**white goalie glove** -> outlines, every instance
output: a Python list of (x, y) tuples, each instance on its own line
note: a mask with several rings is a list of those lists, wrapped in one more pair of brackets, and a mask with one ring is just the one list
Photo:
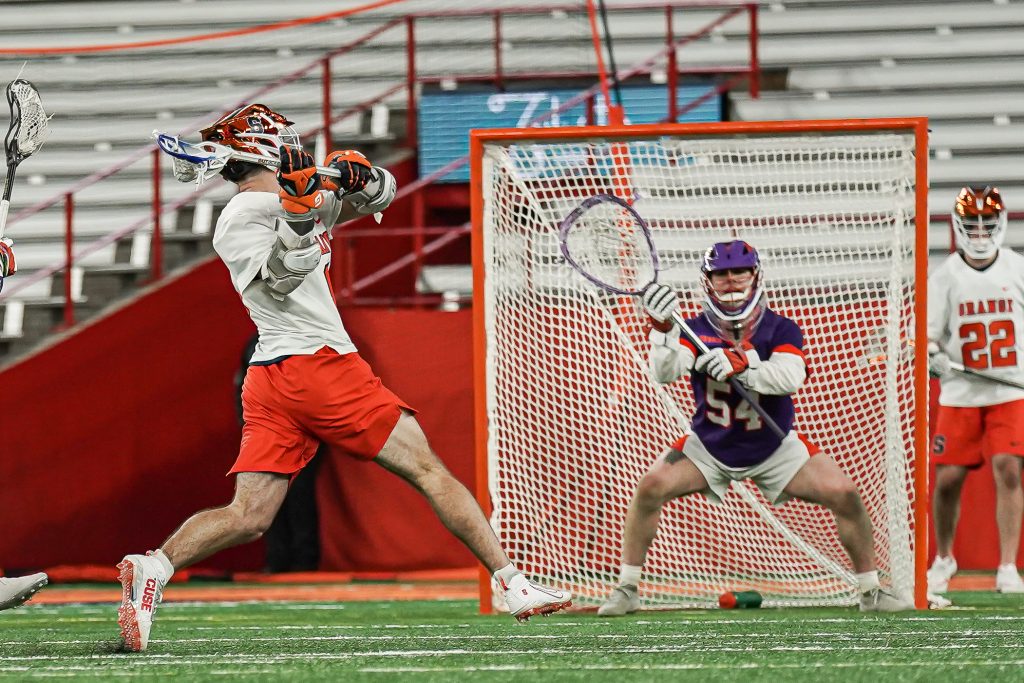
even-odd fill
[(675, 291), (666, 285), (654, 283), (644, 293), (642, 299), (644, 309), (647, 314), (660, 330), (667, 331), (671, 325), (672, 315), (678, 308), (678, 302)]

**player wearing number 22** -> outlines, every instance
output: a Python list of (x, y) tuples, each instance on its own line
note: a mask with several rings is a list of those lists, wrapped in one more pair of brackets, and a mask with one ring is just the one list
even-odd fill
[(338, 175), (321, 177), (311, 155), (303, 150), (289, 120), (265, 106), (254, 104), (229, 114), (202, 131), (204, 142), (229, 147), (233, 156), (219, 173), (239, 188), (218, 219), (213, 244), (260, 335), (242, 387), (244, 426), (239, 454), (229, 473), (235, 475), (235, 499), (227, 506), (198, 512), (182, 524), (154, 553), (127, 555), (119, 565), (123, 594), (118, 616), (122, 637), (129, 650), (145, 650), (163, 589), (173, 573), (227, 547), (255, 540), (270, 526), (287, 493), (289, 482), (314, 456), (322, 442), (334, 452), (373, 462), (407, 480), (428, 499), (439, 518), (477, 557), (504, 589), (509, 612), (520, 620), (556, 611), (571, 604), (569, 594), (532, 584), (509, 560), (473, 496), (448, 470), (429, 446), (412, 409), (386, 388), (361, 358), (345, 330), (329, 283), (330, 235), (335, 223), (384, 211), (396, 195), (395, 179), (385, 170), (372, 165), (362, 154), (351, 150), (329, 153), (324, 164)]
[[(807, 374), (802, 331), (793, 321), (768, 308), (762, 283), (762, 267), (756, 249), (740, 240), (714, 244), (704, 255), (700, 277), (705, 294), (703, 314), (685, 321), (710, 349), (701, 355), (670, 318), (679, 305), (675, 292), (665, 285), (654, 285), (644, 294), (644, 306), (652, 321), (650, 363), (654, 380), (664, 384), (689, 376), (696, 406), (690, 430), (657, 459), (640, 481), (626, 515), (620, 582), (599, 610), (601, 616), (620, 616), (640, 608), (638, 586), (646, 554), (655, 537), (662, 507), (670, 500), (698, 492), (714, 503), (721, 503), (732, 480), (753, 480), (769, 501), (778, 506), (792, 497), (823, 505), (835, 513), (840, 539), (850, 555), (860, 594), (861, 611), (897, 611), (912, 608), (912, 604), (881, 587), (874, 556), (871, 521), (853, 482), (831, 458), (793, 431), (794, 405), (791, 396), (803, 385)], [(749, 390), (786, 435), (779, 438), (727, 382), (734, 378)]]
[[(958, 566), (951, 552), (959, 513), (961, 489), (969, 471), (980, 467), (986, 458), (991, 459), (996, 491), (996, 516), (1001, 556), (996, 579), (996, 590), (1005, 593), (1024, 593), (1024, 586), (1016, 567), (1024, 502), (1021, 481), (1024, 452), (1024, 389), (993, 381), (1001, 379), (1024, 385), (1024, 257), (1000, 246), (1007, 228), (1006, 210), (997, 188), (963, 188), (955, 201), (952, 215), (957, 252), (947, 257), (928, 279), (928, 328), (930, 372), (940, 378), (939, 410), (930, 452), (937, 467), (933, 503), (937, 555), (927, 575), (931, 592), (945, 592)], [(961, 364), (971, 375), (951, 369), (950, 362)]]

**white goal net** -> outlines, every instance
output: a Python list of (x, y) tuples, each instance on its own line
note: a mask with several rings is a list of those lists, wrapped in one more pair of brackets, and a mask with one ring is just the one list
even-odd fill
[[(475, 163), (483, 195), (477, 222), (478, 306), (483, 306), (482, 355), (486, 417), (486, 464), (494, 528), (513, 561), (539, 580), (574, 591), (577, 606), (598, 605), (617, 581), (624, 519), (635, 485), (652, 462), (685, 431), (694, 406), (688, 382), (661, 387), (649, 377), (645, 320), (636, 301), (600, 292), (564, 263), (558, 245), (558, 223), (585, 198), (603, 192), (629, 197), (650, 226), (663, 268), (659, 280), (679, 289), (685, 316), (700, 312), (699, 258), (713, 242), (742, 237), (761, 253), (769, 305), (801, 325), (811, 372), (796, 397), (796, 429), (832, 456), (857, 484), (874, 523), (875, 545), (883, 581), (910, 595), (914, 587), (915, 423), (918, 404), (913, 357), (916, 259), (915, 206), (915, 129), (701, 134), (699, 127), (643, 137), (606, 137), (595, 127), (584, 137), (483, 137)], [(760, 590), (769, 605), (846, 605), (856, 601), (855, 580), (829, 511), (796, 500), (773, 508), (749, 482), (733, 485), (722, 507), (696, 495), (667, 504), (644, 570), (641, 593), (647, 607), (710, 606), (724, 590)]]

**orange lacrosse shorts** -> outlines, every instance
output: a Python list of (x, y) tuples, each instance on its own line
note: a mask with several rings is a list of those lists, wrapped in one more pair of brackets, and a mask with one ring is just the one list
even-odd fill
[(939, 406), (935, 432), (932, 438), (931, 454), (934, 463), (964, 466), (970, 468), (980, 467), (984, 462), (984, 458), (999, 454), (1010, 454), (1024, 457), (1024, 399), (983, 407), (961, 407)]
[(372, 460), (380, 451), (396, 425), (403, 411), (416, 412), (384, 386), (365, 361), (356, 353), (341, 355), (325, 346), (313, 355), (295, 355), (270, 365), (250, 365), (242, 387), (243, 429), (239, 455), (229, 473), (250, 472), (268, 472), (293, 475), (300, 471), (314, 456), (321, 442), (358, 459)]

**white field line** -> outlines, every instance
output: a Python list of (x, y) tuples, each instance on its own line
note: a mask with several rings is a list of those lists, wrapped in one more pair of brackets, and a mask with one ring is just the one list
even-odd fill
[[(650, 634), (514, 634), (420, 635), (345, 635), (339, 634), (326, 636), (266, 636), (151, 639), (152, 643), (183, 644), (217, 643), (281, 642), (290, 641), (312, 642), (323, 641), (448, 641), (573, 640), (583, 639), (610, 640), (630, 639), (688, 641), (698, 643), (708, 640), (719, 642), (730, 640), (759, 640), (778, 641), (781, 637), (775, 633), (691, 633)], [(997, 636), (1020, 636), (1019, 629), (991, 629), (983, 631), (967, 631), (957, 630), (943, 631), (921, 630), (880, 633), (822, 632), (804, 632), (787, 636), (789, 640), (817, 640), (823, 638), (839, 638), (844, 642), (855, 641), (877, 641), (888, 642), (895, 638), (918, 636), (951, 637), (962, 640), (985, 639)], [(96, 645), (98, 640), (0, 641), (0, 645), (20, 646), (43, 645)]]
[[(1006, 615), (952, 614), (944, 611), (944, 616), (890, 616), (864, 615), (847, 618), (842, 617), (806, 619), (792, 617), (788, 618), (710, 619), (683, 619), (650, 621), (646, 620), (609, 622), (605, 620), (567, 621), (555, 617), (536, 624), (512, 625), (522, 628), (572, 628), (607, 629), (623, 624), (665, 626), (677, 625), (689, 628), (741, 624), (747, 627), (778, 624), (858, 624), (884, 622), (953, 622), (967, 620), (973, 621), (1024, 622), (1024, 616)], [(407, 630), (448, 629), (464, 629), (480, 627), (478, 623), (417, 624), (327, 625), (323, 624), (307, 625), (278, 625), (268, 626), (237, 624), (228, 624), (213, 626), (191, 626), (190, 630), (328, 630), (375, 631), (384, 629)], [(56, 610), (62, 624), (113, 622), (113, 616), (93, 617), (63, 616)], [(169, 614), (166, 608), (160, 612), (160, 623), (165, 624), (170, 622), (195, 623), (196, 617), (185, 615)], [(244, 613), (230, 619), (242, 621), (247, 620)], [(107, 609), (103, 613), (113, 615), (115, 611)], [(20, 610), (22, 615), (27, 612)]]
[(606, 671), (617, 670), (730, 670), (745, 669), (752, 670), (795, 669), (860, 669), (877, 667), (894, 668), (920, 668), (937, 667), (957, 669), (983, 667), (1024, 666), (1024, 660), (994, 662), (989, 660), (964, 660), (953, 663), (928, 661), (922, 662), (811, 662), (784, 664), (727, 663), (719, 664), (633, 664), (581, 665), (568, 664), (564, 667), (528, 665), (502, 665), (467, 667), (369, 667), (357, 669), (361, 673), (417, 673), (513, 671), (552, 672), (571, 670)]
[[(151, 654), (131, 659), (120, 653), (82, 655), (33, 655), (0, 657), (0, 662), (24, 663), (74, 660), (96, 662), (116, 661), (134, 666), (148, 666), (158, 664), (182, 664), (218, 661), (244, 664), (266, 660), (270, 662), (302, 660), (356, 660), (376, 657), (383, 658), (446, 657), (465, 655), (499, 657), (524, 655), (533, 658), (561, 655), (661, 654), (694, 653), (691, 644), (651, 646), (625, 646), (602, 648), (546, 648), (542, 654), (535, 649), (525, 650), (498, 649), (492, 650), (458, 648), (443, 650), (424, 649), (418, 650), (385, 650), (344, 653), (284, 653), (262, 657), (246, 653), (190, 654), (182, 656), (170, 654)], [(777, 646), (760, 648), (758, 652), (806, 652), (823, 653), (861, 651), (868, 652), (929, 652), (975, 650), (1020, 650), (1019, 643), (984, 644), (958, 644), (947, 643), (938, 645), (859, 646), (846, 644), (802, 646)], [(750, 647), (727, 647), (704, 647), (700, 654), (717, 653), (751, 653)]]
[[(463, 666), (395, 666), (359, 667), (360, 673), (411, 673), (509, 671), (532, 671), (537, 672), (575, 670), (603, 671), (610, 670), (709, 670), (854, 669), (878, 667), (925, 668), (938, 667), (945, 670), (990, 667), (1019, 667), (1024, 665), (1024, 660), (1005, 660), (977, 659), (952, 662), (929, 660), (910, 662), (889, 661), (764, 663), (742, 662), (707, 663), (670, 663), (596, 664), (588, 665), (568, 662), (564, 664), (506, 664)], [(147, 657), (122, 662), (130, 665), (119, 672), (108, 664), (101, 668), (97, 666), (53, 665), (42, 667), (0, 667), (0, 673), (75, 673), (82, 672), (107, 675), (139, 675), (141, 670), (172, 666), (196, 666), (209, 665), (218, 655), (208, 657), (149, 661)], [(270, 657), (247, 657), (236, 662), (224, 661), (219, 663), (230, 665), (235, 664), (244, 667), (233, 673), (251, 673), (250, 666), (285, 665), (310, 661), (347, 660), (352, 658), (336, 655), (311, 656), (295, 654)]]

